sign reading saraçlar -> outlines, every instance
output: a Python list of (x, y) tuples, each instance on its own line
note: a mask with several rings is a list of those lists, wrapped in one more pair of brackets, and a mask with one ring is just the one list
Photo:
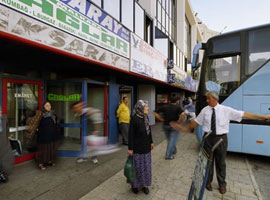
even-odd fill
[(0, 4), (2, 4), (18, 11), (24, 14), (39, 20), (69, 33), (82, 39), (109, 50), (125, 57), (129, 58), (129, 31), (119, 24), (108, 15), (92, 4), (84, 0), (62, 0), (63, 2), (59, 0), (0, 0)]
[(167, 58), (164, 56), (158, 51), (142, 40), (137, 36), (135, 34), (131, 34), (131, 48), (130, 67), (130, 71), (150, 77), (162, 81), (167, 82)]
[(67, 52), (90, 60), (94, 60), (98, 62), (110, 65), (114, 67), (128, 71), (129, 69), (129, 60), (126, 58), (87, 42), (74, 36), (57, 29), (24, 15), (17, 12), (4, 6), (0, 5), (0, 30), (29, 40)]

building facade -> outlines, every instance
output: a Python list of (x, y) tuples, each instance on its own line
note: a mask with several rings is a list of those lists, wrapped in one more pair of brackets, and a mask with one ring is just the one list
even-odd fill
[[(202, 40), (193, 11), (188, 0), (146, 0), (142, 1), (128, 0), (27, 0), (2, 0), (0, 4), (0, 42), (2, 50), (0, 56), (0, 101), (4, 113), (8, 116), (12, 138), (20, 140), (22, 147), (22, 155), (16, 158), (16, 164), (34, 158), (36, 146), (35, 137), (31, 140), (25, 138), (24, 133), (27, 118), (33, 116), (36, 110), (41, 108), (44, 101), (49, 99), (56, 114), (59, 122), (58, 135), (58, 154), (65, 156), (78, 156), (87, 149), (85, 136), (91, 133), (92, 127), (86, 116), (76, 117), (70, 108), (72, 104), (81, 100), (85, 101), (87, 105), (101, 110), (104, 123), (100, 131), (100, 135), (108, 135), (110, 143), (118, 143), (118, 135), (116, 110), (123, 96), (128, 96), (131, 110), (138, 99), (145, 99), (149, 101), (150, 111), (155, 110), (160, 105), (168, 102), (168, 98), (173, 95), (181, 98), (185, 95), (193, 94), (196, 89), (196, 83), (187, 72), (191, 59), (193, 46)], [(149, 115), (151, 125), (156, 123), (151, 111)]]

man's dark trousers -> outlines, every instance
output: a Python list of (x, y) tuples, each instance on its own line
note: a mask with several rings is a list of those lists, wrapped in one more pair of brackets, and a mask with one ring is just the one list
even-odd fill
[(210, 134), (206, 139), (205, 142), (204, 147), (208, 154), (210, 155), (211, 149), (222, 137), (223, 141), (215, 150), (213, 156), (213, 161), (210, 167), (207, 183), (207, 184), (211, 184), (212, 180), (213, 182), (214, 166), (214, 162), (215, 162), (217, 178), (219, 186), (220, 187), (226, 187), (226, 180), (225, 182), (226, 174), (226, 167), (225, 158), (226, 160), (228, 142), (227, 138), (227, 134), (219, 135)]

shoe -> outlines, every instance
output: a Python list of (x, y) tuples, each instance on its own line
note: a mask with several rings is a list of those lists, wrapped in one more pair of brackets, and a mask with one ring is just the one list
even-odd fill
[(206, 188), (208, 191), (213, 191), (213, 189), (211, 185), (212, 184), (208, 184), (207, 183)]
[(89, 160), (86, 158), (78, 158), (76, 162), (79, 163), (85, 162)]
[(143, 187), (142, 189), (145, 194), (149, 194), (149, 190), (148, 187)]
[(139, 192), (138, 188), (131, 188), (132, 192), (135, 194), (137, 194)]
[(46, 170), (46, 168), (43, 164), (39, 164), (38, 167), (42, 170)]
[(171, 157), (165, 157), (165, 160), (173, 160), (174, 158), (174, 156), (169, 156)]
[(96, 158), (92, 158), (91, 160), (93, 163), (94, 164), (98, 164), (98, 159)]
[(226, 187), (220, 187), (219, 190), (220, 193), (223, 194), (227, 192)]
[(177, 154), (177, 151), (176, 151), (171, 154)]
[(6, 183), (8, 181), (8, 177), (4, 172), (0, 170), (0, 183)]
[(48, 165), (52, 166), (56, 166), (57, 165), (53, 162), (48, 162)]

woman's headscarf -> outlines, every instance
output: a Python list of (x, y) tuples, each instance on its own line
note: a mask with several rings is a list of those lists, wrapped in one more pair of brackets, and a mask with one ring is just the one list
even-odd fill
[(133, 112), (133, 116), (135, 115), (139, 117), (144, 119), (144, 121), (146, 129), (147, 134), (147, 136), (150, 132), (149, 120), (147, 114), (144, 113), (144, 109), (147, 104), (148, 106), (148, 101), (143, 100), (139, 100), (135, 105)]
[(51, 117), (55, 124), (56, 122), (56, 116), (55, 116), (53, 111), (52, 110), (48, 111), (44, 108), (45, 104), (48, 103), (51, 105), (52, 104), (48, 101), (44, 102), (42, 106), (43, 116), (44, 118)]

